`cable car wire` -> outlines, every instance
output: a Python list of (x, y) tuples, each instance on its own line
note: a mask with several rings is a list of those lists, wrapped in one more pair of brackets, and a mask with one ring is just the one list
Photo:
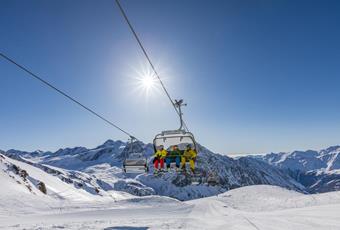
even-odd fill
[[(121, 13), (128, 25), (131, 31), (140, 47), (142, 51), (149, 63), (151, 67), (159, 81), (166, 95), (170, 101), (173, 107), (178, 115), (181, 116), (180, 113), (177, 108), (164, 84), (154, 66), (146, 50), (138, 36), (131, 23), (126, 14), (119, 1), (120, 0), (115, 0), (116, 3)], [(189, 130), (185, 122), (183, 120), (183, 124), (186, 130), (189, 131)]]
[(80, 106), (89, 112), (102, 120), (111, 126), (117, 129), (127, 135), (131, 138), (138, 140), (138, 139), (120, 127), (96, 112), (83, 104), (66, 93), (54, 86), (53, 85), (37, 75), (25, 67), (19, 64), (15, 61), (4, 54), (0, 52), (0, 56), (9, 62), (13, 64), (22, 70), (27, 73), (33, 78), (41, 82), (45, 85), (54, 90), (68, 99), (72, 101)]

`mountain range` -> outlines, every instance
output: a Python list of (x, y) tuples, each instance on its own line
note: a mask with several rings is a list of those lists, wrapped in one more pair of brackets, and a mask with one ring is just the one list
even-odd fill
[(318, 151), (311, 150), (275, 153), (254, 157), (269, 164), (284, 171), (305, 187), (307, 192), (312, 193), (319, 193), (340, 190), (340, 146), (334, 146)]
[[(152, 166), (150, 172), (146, 174), (126, 174), (121, 171), (122, 162), (129, 148), (127, 142), (108, 140), (103, 144), (91, 149), (80, 147), (60, 149), (55, 152), (48, 152), (38, 151), (30, 152), (15, 150), (1, 151), (2, 156), (40, 169), (61, 181), (76, 188), (95, 195), (115, 191), (123, 192), (138, 196), (155, 195), (167, 196), (181, 200), (188, 200), (216, 195), (235, 188), (251, 185), (265, 184), (274, 185), (304, 193), (315, 193), (339, 190), (339, 175), (340, 167), (339, 158), (340, 146), (335, 146), (319, 151), (296, 151), (289, 153), (272, 153), (265, 155), (249, 156), (234, 158), (214, 153), (199, 144), (199, 156), (197, 162), (197, 170), (201, 176), (201, 182), (197, 185), (191, 184), (190, 176), (180, 173), (172, 172), (158, 176), (154, 176)], [(147, 156), (151, 165), (153, 150), (153, 145), (140, 142), (135, 147)], [(37, 187), (37, 181), (44, 183), (43, 180), (35, 180), (31, 187)], [(13, 169), (8, 171), (13, 173)]]

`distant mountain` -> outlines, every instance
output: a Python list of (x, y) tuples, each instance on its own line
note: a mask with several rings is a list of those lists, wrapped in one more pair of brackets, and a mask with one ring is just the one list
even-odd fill
[[(103, 144), (95, 148), (91, 149), (80, 147), (60, 149), (54, 153), (38, 151), (30, 152), (11, 150), (4, 153), (7, 156), (32, 165), (58, 177), (62, 180), (70, 183), (74, 183), (76, 187), (83, 183), (91, 187), (106, 191), (109, 190), (124, 191), (136, 195), (148, 195), (155, 194), (169, 196), (182, 200), (186, 200), (214, 195), (231, 189), (249, 185), (264, 184), (275, 185), (305, 193), (305, 188), (288, 174), (276, 167), (267, 163), (260, 159), (245, 157), (239, 159), (235, 159), (218, 154), (213, 153), (200, 145), (197, 163), (197, 170), (201, 176), (199, 185), (192, 185), (190, 176), (175, 172), (167, 173), (161, 176), (155, 177), (152, 172), (153, 166), (149, 174), (135, 175), (124, 174), (121, 169), (123, 159), (129, 148), (128, 144), (121, 141), (116, 141), (108, 140)], [(151, 165), (153, 150), (153, 145), (139, 142), (134, 147), (136, 150), (143, 151), (149, 159)]]
[(318, 151), (309, 150), (305, 151), (296, 151), (285, 153), (284, 152), (278, 153), (272, 153), (261, 156), (256, 156), (255, 159), (260, 159), (268, 163), (285, 171), (297, 181), (304, 185), (310, 193), (314, 193), (334, 191), (340, 190), (340, 146), (334, 146)]

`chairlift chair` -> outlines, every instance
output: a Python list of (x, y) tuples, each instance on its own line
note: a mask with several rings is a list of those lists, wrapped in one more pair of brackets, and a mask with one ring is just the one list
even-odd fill
[(189, 145), (195, 150), (198, 152), (197, 145), (194, 136), (191, 132), (187, 131), (183, 128), (183, 123), (181, 107), (182, 106), (187, 104), (183, 104), (183, 100), (175, 100), (175, 105), (178, 109), (180, 122), (180, 128), (176, 130), (166, 130), (156, 135), (153, 141), (154, 151), (156, 152), (162, 145), (167, 151), (171, 150), (171, 146), (177, 145), (179, 150), (184, 152), (185, 148), (186, 150), (187, 145)]
[(155, 136), (153, 143), (155, 151), (161, 146), (164, 146), (164, 149), (169, 150), (172, 146), (177, 145), (179, 149), (179, 150), (183, 151), (185, 150), (187, 145), (190, 145), (193, 149), (197, 150), (196, 143), (195, 139), (192, 133), (184, 130), (166, 130), (168, 131), (163, 131)]
[(129, 143), (127, 147), (128, 148), (124, 155), (123, 166), (123, 171), (126, 173), (144, 173), (148, 171), (148, 167), (147, 158), (143, 152), (143, 150), (134, 148), (134, 147), (138, 147), (136, 145), (136, 139), (132, 138), (131, 138)]

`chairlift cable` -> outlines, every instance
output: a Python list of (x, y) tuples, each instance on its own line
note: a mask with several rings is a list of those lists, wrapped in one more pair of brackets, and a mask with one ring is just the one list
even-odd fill
[(111, 126), (117, 129), (127, 135), (131, 138), (138, 140), (137, 138), (115, 124), (111, 121), (96, 112), (92, 109), (91, 109), (72, 97), (66, 93), (54, 86), (50, 83), (37, 75), (25, 67), (19, 64), (15, 61), (4, 54), (0, 52), (0, 56), (9, 62), (13, 64), (22, 70), (27, 73), (32, 77), (41, 82), (50, 88), (54, 90), (68, 99), (72, 101), (80, 106), (89, 112), (102, 120)]
[[(138, 36), (131, 23), (126, 14), (119, 1), (120, 0), (115, 0), (116, 3), (121, 13), (128, 25), (131, 31), (140, 47), (142, 51), (150, 65), (160, 83), (166, 95), (170, 101), (173, 107), (178, 115), (181, 116), (181, 115), (177, 108), (164, 84), (154, 66), (146, 50)], [(183, 124), (186, 130), (189, 131), (189, 130), (185, 122), (183, 120)]]

